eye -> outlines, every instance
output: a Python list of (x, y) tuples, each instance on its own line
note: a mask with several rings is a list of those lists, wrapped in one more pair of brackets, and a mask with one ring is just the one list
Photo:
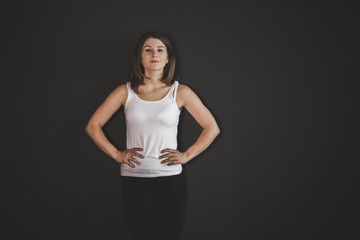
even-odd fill
[(151, 50), (149, 49), (145, 49), (145, 52), (149, 52)]
[(159, 52), (163, 52), (165, 50), (161, 49), (158, 49)]

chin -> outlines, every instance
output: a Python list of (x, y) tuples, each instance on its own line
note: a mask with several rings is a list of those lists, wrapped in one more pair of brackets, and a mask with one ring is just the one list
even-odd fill
[(165, 66), (155, 66), (157, 67), (154, 66), (152, 67), (147, 68), (148, 70), (153, 71), (163, 70)]

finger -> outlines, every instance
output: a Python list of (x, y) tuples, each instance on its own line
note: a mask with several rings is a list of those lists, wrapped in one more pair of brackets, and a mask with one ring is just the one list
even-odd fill
[(176, 150), (168, 148), (161, 150), (160, 154), (161, 153), (166, 152), (176, 152)]
[(143, 158), (145, 157), (141, 154), (135, 152), (134, 151), (133, 156), (137, 156), (141, 158)]
[(142, 151), (144, 149), (142, 148), (133, 148), (130, 150), (135, 151)]
[[(137, 160), (134, 158), (132, 157), (129, 159), (139, 165), (141, 165), (141, 163)], [(129, 160), (129, 162), (130, 162), (130, 161)]]
[(167, 164), (169, 166), (181, 163), (177, 160), (175, 160)]
[(177, 159), (171, 158), (169, 158), (160, 162), (163, 163), (163, 164), (168, 162), (176, 160)]
[(165, 163), (169, 161), (172, 161), (170, 160), (172, 159), (168, 158), (162, 161), (161, 162), (161, 163)]
[(129, 161), (125, 163), (128, 164), (130, 167), (135, 168), (135, 166)]
[(159, 158), (164, 158), (173, 156), (173, 154), (172, 153), (169, 153), (159, 156)]
[(168, 166), (179, 164), (180, 163), (176, 160), (172, 162), (171, 161), (168, 165), (167, 163)]

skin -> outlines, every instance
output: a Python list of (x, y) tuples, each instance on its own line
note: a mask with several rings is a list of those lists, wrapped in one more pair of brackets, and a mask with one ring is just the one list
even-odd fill
[[(185, 108), (203, 129), (196, 142), (189, 148), (185, 152), (181, 152), (176, 149), (165, 148), (160, 151), (165, 154), (159, 156), (159, 159), (168, 158), (160, 162), (169, 165), (181, 164), (185, 164), (206, 149), (213, 141), (220, 132), (220, 130), (213, 116), (194, 92), (191, 88), (183, 84), (179, 84), (176, 100), (179, 109)], [(127, 93), (126, 84), (121, 84), (112, 91), (101, 105), (99, 106), (91, 117), (85, 129), (86, 131), (96, 144), (100, 148), (117, 162), (127, 164), (131, 167), (135, 168), (135, 164), (142, 165), (132, 156), (145, 157), (136, 151), (142, 151), (142, 148), (138, 148), (126, 149), (122, 151), (117, 150), (108, 140), (105, 136), (102, 128), (106, 123), (119, 108), (125, 104), (127, 97)], [(145, 84), (139, 87), (139, 92), (138, 97), (144, 100), (151, 101), (155, 101), (163, 98), (170, 88), (161, 82), (164, 67), (169, 61), (165, 45), (158, 39), (152, 38), (148, 38), (143, 45), (141, 61), (144, 67), (145, 78), (144, 81)], [(155, 63), (150, 61), (154, 60), (159, 60)]]

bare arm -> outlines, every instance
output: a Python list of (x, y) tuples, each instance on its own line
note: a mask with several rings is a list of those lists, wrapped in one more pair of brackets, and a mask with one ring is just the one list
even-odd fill
[(197, 140), (185, 153), (189, 161), (202, 152), (209, 146), (220, 132), (220, 130), (213, 116), (209, 110), (205, 107), (197, 95), (186, 85), (182, 85), (179, 92), (183, 105), (199, 124), (203, 129), (202, 133)]
[(137, 156), (143, 158), (145, 156), (135, 151), (142, 151), (142, 148), (138, 148), (126, 149), (122, 151), (117, 150), (109, 141), (104, 134), (102, 128), (111, 117), (121, 106), (125, 104), (127, 97), (127, 93), (126, 84), (122, 84), (113, 90), (101, 105), (97, 109), (90, 119), (85, 129), (96, 145), (112, 158), (119, 163), (124, 163), (129, 165), (130, 167), (135, 168), (135, 166), (132, 162), (141, 165), (141, 163), (132, 156)]
[(105, 136), (102, 128), (111, 117), (126, 101), (127, 95), (126, 85), (122, 84), (113, 90), (101, 105), (97, 109), (91, 117), (85, 129), (85, 130), (98, 147), (111, 157), (114, 158), (118, 151), (109, 141)]

